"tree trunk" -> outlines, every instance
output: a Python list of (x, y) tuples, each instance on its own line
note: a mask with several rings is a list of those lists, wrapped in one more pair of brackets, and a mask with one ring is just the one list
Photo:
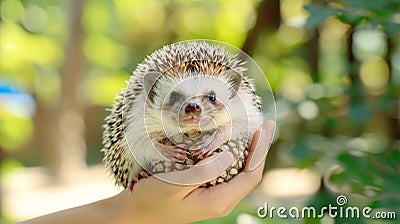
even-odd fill
[(80, 0), (68, 1), (69, 35), (69, 39), (65, 49), (66, 54), (64, 64), (61, 69), (62, 91), (59, 104), (54, 108), (47, 108), (38, 101), (38, 109), (34, 119), (35, 128), (34, 133), (34, 139), (40, 139), (40, 141), (34, 141), (34, 146), (42, 150), (45, 165), (51, 176), (53, 181), (60, 182), (67, 182), (73, 180), (82, 169), (86, 167), (86, 163), (85, 159), (86, 149), (84, 134), (84, 106), (80, 99), (78, 88), (83, 67), (83, 63), (84, 59), (82, 50), (83, 34), (81, 23), (81, 18), (84, 2)]
[(86, 149), (84, 134), (85, 125), (84, 124), (84, 106), (79, 95), (79, 85), (83, 67), (84, 58), (82, 50), (83, 38), (83, 32), (81, 22), (84, 1), (80, 0), (75, 0), (70, 2), (69, 14), (70, 22), (70, 32), (69, 41), (66, 47), (66, 59), (63, 67), (61, 71), (62, 79), (62, 97), (60, 105), (59, 115), (57, 124), (59, 129), (59, 136), (57, 148), (59, 164), (57, 168), (59, 177), (67, 181), (75, 178), (79, 171), (86, 167), (85, 159)]
[(279, 28), (281, 19), (280, 14), (280, 0), (263, 0), (260, 4), (257, 11), (257, 19), (255, 24), (253, 28), (249, 30), (248, 34), (242, 47), (242, 49), (246, 54), (252, 55), (257, 43), (259, 37), (262, 32), (268, 30), (275, 30)]
[(305, 45), (305, 50), (307, 59), (309, 64), (311, 77), (314, 83), (318, 83), (320, 81), (319, 74), (319, 34), (318, 29), (315, 29), (311, 31), (313, 32), (312, 36)]

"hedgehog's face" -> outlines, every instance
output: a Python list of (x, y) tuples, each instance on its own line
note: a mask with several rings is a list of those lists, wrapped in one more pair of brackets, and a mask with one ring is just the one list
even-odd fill
[(174, 78), (161, 76), (155, 83), (153, 90), (153, 99), (147, 102), (153, 104), (152, 107), (161, 110), (161, 120), (164, 126), (175, 127), (184, 133), (197, 130), (204, 131), (212, 130), (221, 125), (232, 122), (226, 105), (231, 99), (233, 94), (232, 85), (225, 80), (203, 75), (183, 74)]
[(162, 110), (163, 120), (173, 122), (178, 125), (182, 132), (186, 132), (196, 130), (206, 131), (214, 128), (230, 120), (228, 112), (224, 102), (229, 99), (229, 92), (226, 84), (217, 79), (203, 76), (198, 76), (175, 80), (172, 80), (160, 84), (160, 87), (169, 89), (162, 98), (161, 108)]
[(226, 110), (222, 102), (218, 100), (215, 92), (211, 90), (209, 91), (190, 96), (183, 93), (179, 91), (174, 91), (170, 93), (168, 99), (163, 105), (163, 119), (174, 121), (180, 128), (183, 132), (192, 130), (205, 129), (210, 129), (214, 128), (218, 121), (217, 122), (216, 118), (221, 115), (226, 116)]

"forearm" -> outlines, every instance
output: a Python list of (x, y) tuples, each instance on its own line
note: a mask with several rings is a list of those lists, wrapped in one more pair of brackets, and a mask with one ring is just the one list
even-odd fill
[(118, 219), (119, 211), (123, 203), (124, 199), (122, 193), (112, 196), (112, 197), (81, 206), (61, 211), (42, 216), (32, 219), (21, 222), (19, 223), (24, 224), (45, 224), (49, 223), (54, 224), (54, 223), (61, 224), (78, 223), (76, 224), (83, 223), (87, 224), (94, 223), (98, 224), (119, 223), (123, 224), (122, 220)]

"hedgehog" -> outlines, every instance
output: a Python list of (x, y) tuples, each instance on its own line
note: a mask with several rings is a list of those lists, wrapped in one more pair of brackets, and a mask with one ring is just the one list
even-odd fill
[(227, 51), (224, 46), (203, 41), (186, 41), (165, 46), (150, 55), (136, 67), (125, 88), (118, 94), (109, 114), (105, 120), (103, 136), (103, 160), (107, 168), (112, 174), (117, 185), (132, 189), (133, 185), (142, 178), (158, 173), (167, 172), (189, 168), (205, 158), (219, 152), (227, 150), (231, 151), (235, 159), (228, 169), (218, 177), (202, 185), (206, 187), (228, 181), (243, 170), (248, 153), (249, 142), (256, 130), (260, 128), (263, 121), (261, 106), (261, 98), (256, 95), (254, 82), (246, 74), (246, 62), (240, 59), (237, 54), (232, 54)]

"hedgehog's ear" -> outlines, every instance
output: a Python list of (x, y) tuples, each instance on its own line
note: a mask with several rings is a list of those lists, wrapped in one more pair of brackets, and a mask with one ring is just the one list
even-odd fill
[(161, 76), (161, 74), (156, 72), (150, 72), (146, 74), (145, 74), (143, 78), (143, 87), (146, 94), (152, 102), (155, 95), (154, 88), (155, 84), (160, 76)]
[(231, 69), (227, 71), (226, 76), (227, 76), (229, 80), (229, 84), (231, 88), (232, 92), (229, 99), (231, 99), (235, 96), (236, 96), (238, 90), (239, 90), (242, 80), (242, 76), (234, 70)]

